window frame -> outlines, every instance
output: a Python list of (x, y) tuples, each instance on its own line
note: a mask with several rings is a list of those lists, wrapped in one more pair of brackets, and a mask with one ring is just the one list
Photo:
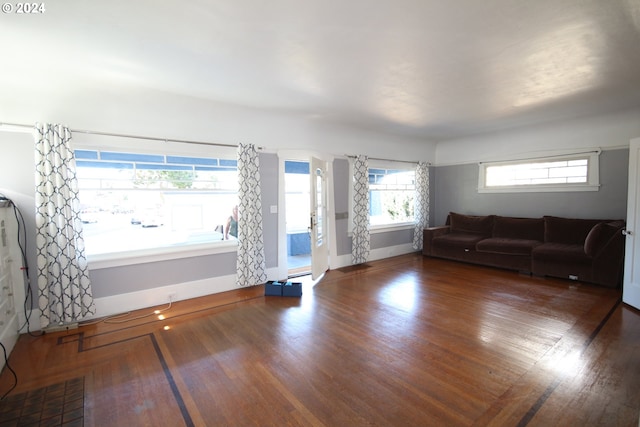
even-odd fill
[[(387, 160), (369, 159), (368, 169), (385, 169), (415, 171), (416, 167), (415, 163)], [(415, 225), (415, 221), (392, 223), (372, 225), (369, 220), (369, 230), (371, 234), (381, 233), (409, 229), (413, 229)], [(353, 229), (353, 219), (352, 215), (353, 211), (353, 176), (354, 172), (353, 167), (353, 159), (349, 157), (349, 175), (350, 179), (348, 207), (349, 211), (348, 231), (348, 235), (351, 236)]]
[[(569, 192), (598, 191), (600, 187), (599, 176), (599, 156), (602, 150), (599, 149), (587, 152), (547, 156), (518, 160), (487, 162), (483, 162), (479, 163), (478, 187), (478, 193), (517, 193), (540, 192)], [(501, 186), (486, 186), (486, 172), (489, 167), (509, 165), (519, 165), (535, 163), (542, 163), (558, 161), (579, 160), (587, 159), (587, 182), (581, 183), (528, 184)]]
[[(151, 142), (139, 139), (97, 135), (83, 135), (74, 136), (72, 143), (74, 150), (113, 151), (146, 154), (156, 154), (176, 156), (237, 159), (237, 147), (228, 147), (167, 142)], [(108, 253), (92, 254), (86, 255), (90, 268), (94, 270), (183, 258), (237, 252), (237, 240), (224, 240), (203, 243), (188, 243), (180, 245), (138, 249)]]

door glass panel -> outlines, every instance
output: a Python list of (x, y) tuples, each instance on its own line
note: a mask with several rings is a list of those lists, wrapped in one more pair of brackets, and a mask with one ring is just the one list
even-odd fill
[(294, 276), (310, 272), (311, 268), (312, 239), (310, 217), (314, 217), (315, 209), (311, 210), (311, 202), (316, 200), (313, 194), (315, 187), (315, 176), (309, 162), (297, 160), (284, 160), (284, 169), (285, 200), (286, 210), (286, 245), (288, 274)]
[(317, 200), (316, 207), (316, 228), (315, 226), (316, 234), (316, 246), (321, 246), (323, 243), (323, 225), (324, 221), (323, 214), (323, 208), (324, 204), (322, 199), (323, 195), (323, 178), (321, 169), (316, 169), (316, 194)]
[(327, 179), (328, 175), (327, 170), (327, 162), (311, 157), (311, 171), (309, 183), (310, 192), (314, 193), (310, 199), (310, 210), (312, 222), (311, 240), (312, 258), (312, 278), (315, 280), (328, 270), (329, 264), (328, 236), (329, 230), (329, 218), (327, 215)]

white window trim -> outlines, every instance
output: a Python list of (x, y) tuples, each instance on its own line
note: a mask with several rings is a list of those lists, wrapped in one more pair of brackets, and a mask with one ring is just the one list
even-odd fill
[[(593, 151), (584, 153), (542, 157), (520, 160), (493, 162), (483, 162), (479, 164), (478, 193), (516, 193), (539, 192), (569, 192), (598, 191), (600, 187), (599, 176), (599, 156), (602, 150), (598, 149)], [(486, 169), (491, 166), (495, 166), (547, 161), (584, 159), (588, 157), (588, 174), (587, 183), (561, 184), (540, 184), (491, 187), (486, 186)]]
[(93, 270), (148, 263), (210, 255), (225, 253), (237, 252), (237, 240), (225, 240), (210, 243), (192, 244), (135, 250), (131, 251), (100, 254), (95, 254), (87, 256), (89, 268)]
[[(406, 222), (404, 223), (391, 224), (381, 225), (370, 225), (369, 230), (370, 234), (379, 234), (389, 232), (399, 231), (413, 229), (415, 228), (415, 224), (412, 222)], [(352, 238), (352, 230), (348, 230), (347, 235)]]
[[(347, 235), (351, 238), (353, 229), (353, 190), (354, 158), (348, 157), (349, 171), (349, 180), (350, 178), (348, 197), (348, 212)], [(369, 228), (370, 234), (374, 234), (409, 229), (413, 229), (415, 226), (415, 222), (405, 222), (400, 223), (373, 225), (369, 224)], [(409, 169), (406, 162), (399, 162), (391, 160), (369, 160), (369, 169), (375, 168), (386, 169), (390, 169), (394, 168), (399, 169)]]
[(396, 231), (407, 229), (414, 229), (415, 226), (415, 222), (404, 222), (402, 223), (389, 224), (379, 225), (370, 225), (370, 233), (372, 234)]

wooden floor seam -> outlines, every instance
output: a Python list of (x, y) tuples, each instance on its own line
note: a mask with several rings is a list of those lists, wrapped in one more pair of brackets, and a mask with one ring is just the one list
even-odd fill
[[(537, 400), (522, 418), (517, 425), (519, 427), (523, 427), (527, 426), (551, 395), (561, 383), (563, 379), (563, 375), (558, 375), (554, 380), (540, 396)], [(607, 314), (601, 321), (585, 343), (583, 344), (583, 348), (581, 349), (580, 354), (584, 353), (592, 343), (605, 325), (608, 322), (615, 311), (622, 303), (622, 299), (619, 299)]]

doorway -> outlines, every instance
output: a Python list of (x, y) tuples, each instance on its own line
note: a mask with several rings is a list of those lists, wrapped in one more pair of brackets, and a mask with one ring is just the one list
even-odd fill
[(310, 223), (310, 165), (308, 161), (292, 160), (284, 160), (284, 180), (286, 213), (285, 214), (287, 267), (288, 278), (309, 274), (311, 270), (311, 239), (309, 227)]

